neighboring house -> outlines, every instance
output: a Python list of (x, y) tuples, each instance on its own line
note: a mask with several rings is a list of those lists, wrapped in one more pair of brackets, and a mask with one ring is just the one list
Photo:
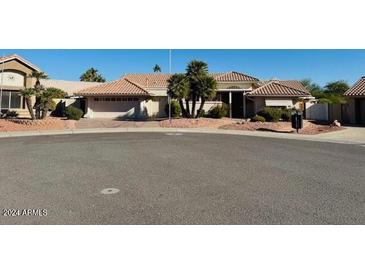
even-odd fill
[[(92, 118), (131, 118), (166, 117), (165, 108), (167, 101), (167, 81), (171, 75), (167, 74), (154, 73), (152, 74), (126, 74), (120, 79), (75, 92), (76, 95), (86, 97), (86, 113), (85, 117)], [(239, 72), (231, 71), (224, 73), (212, 73), (211, 75), (216, 79), (218, 88), (217, 95), (213, 100), (205, 102), (204, 110), (207, 111), (214, 105), (225, 103), (229, 106), (229, 116), (235, 118), (252, 117), (266, 106), (281, 107), (295, 107), (305, 110), (305, 100), (312, 98), (309, 93), (299, 81), (293, 80), (288, 80), (284, 81), (280, 80), (262, 81), (254, 77)]]
[(365, 76), (363, 76), (347, 91), (343, 94), (348, 98), (348, 104), (342, 108), (342, 115), (346, 117), (346, 122), (353, 124), (365, 125)]
[[(24, 99), (20, 94), (20, 90), (27, 88), (33, 88), (37, 79), (30, 77), (33, 71), (41, 71), (39, 68), (16, 54), (8, 55), (9, 56), (0, 57), (0, 101), (1, 111), (14, 110), (18, 112), (20, 117), (29, 117), (29, 114), (26, 108)], [(74, 92), (100, 84), (95, 82), (68, 81), (48, 79), (41, 79), (40, 82), (46, 88), (51, 87), (58, 88), (66, 92), (69, 96), (73, 96)], [(35, 98), (31, 98), (34, 104)], [(76, 101), (74, 99), (70, 101)]]

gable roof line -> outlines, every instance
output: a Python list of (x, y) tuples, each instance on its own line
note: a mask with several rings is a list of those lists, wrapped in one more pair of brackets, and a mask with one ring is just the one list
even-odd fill
[[(274, 80), (269, 81), (269, 82), (250, 92), (248, 92), (248, 95), (264, 96), (268, 96), (270, 95), (260, 94), (254, 94), (260, 91), (265, 88), (266, 88), (270, 85), (277, 85), (285, 87), (296, 91), (302, 94), (303, 95), (308, 95), (310, 94), (296, 88), (294, 88), (276, 81)], [(297, 95), (288, 95), (282, 94), (284, 95), (274, 95), (277, 96), (289, 96), (287, 97), (294, 96), (299, 96)]]
[(355, 84), (349, 89), (344, 93), (344, 96), (365, 96), (365, 75), (363, 76), (361, 76), (359, 80), (357, 80)]
[(33, 64), (16, 54), (11, 54), (6, 56), (0, 57), (0, 63), (4, 63), (12, 60), (17, 59), (21, 62), (37, 71), (42, 71), (42, 70)]
[(133, 85), (142, 90), (148, 94), (149, 94), (147, 90), (144, 88), (133, 82), (127, 78), (125, 77), (121, 78), (125, 80), (128, 82)]

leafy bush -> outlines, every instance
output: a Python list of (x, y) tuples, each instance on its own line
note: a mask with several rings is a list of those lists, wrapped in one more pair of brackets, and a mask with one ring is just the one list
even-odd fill
[(228, 108), (226, 104), (221, 104), (223, 105), (217, 105), (213, 107), (209, 110), (208, 115), (211, 118), (216, 118), (218, 119), (227, 116), (228, 110)]
[(266, 121), (273, 122), (278, 122), (280, 119), (282, 114), (282, 110), (280, 108), (270, 107), (265, 107), (262, 111), (258, 112), (259, 115), (264, 117)]
[(66, 116), (68, 119), (75, 120), (80, 120), (83, 115), (83, 111), (75, 107), (71, 106), (70, 106), (66, 108)]
[(49, 103), (48, 110), (50, 111), (54, 111), (55, 110), (57, 105), (55, 101), (53, 100), (52, 99)]
[(5, 114), (4, 115), (5, 118), (14, 118), (18, 117), (19, 114), (15, 111), (13, 111), (7, 110)]
[(287, 122), (291, 121), (292, 109), (281, 109), (282, 113), (281, 114), (281, 118), (283, 121), (287, 121)]
[[(171, 102), (171, 116), (175, 118), (180, 117), (181, 113), (181, 109), (180, 105), (177, 101), (173, 100)], [(166, 114), (168, 115), (169, 113), (169, 104), (166, 104), (165, 109)]]
[(265, 117), (259, 115), (255, 115), (251, 120), (255, 122), (265, 122), (266, 121)]

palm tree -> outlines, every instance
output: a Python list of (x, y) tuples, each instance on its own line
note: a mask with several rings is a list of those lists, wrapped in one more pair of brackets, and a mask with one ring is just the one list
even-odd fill
[(198, 95), (201, 99), (201, 103), (199, 108), (197, 112), (196, 118), (199, 118), (202, 112), (205, 102), (207, 99), (209, 100), (214, 98), (216, 94), (217, 88), (217, 83), (215, 79), (213, 77), (209, 76), (204, 76), (206, 77), (201, 78), (199, 83), (199, 87), (197, 91), (197, 97)]
[(153, 69), (154, 72), (157, 73), (161, 73), (161, 67), (157, 64), (156, 64)]
[(35, 115), (36, 119), (40, 119), (41, 117), (41, 98), (43, 87), (40, 82), (40, 79), (46, 79), (49, 77), (43, 72), (37, 71), (33, 71), (30, 76), (31, 77), (36, 79), (36, 82), (34, 88), (35, 92), (34, 95), (36, 96), (36, 100), (34, 106), (34, 107), (36, 111)]
[(66, 98), (64, 97), (68, 94), (60, 89), (51, 87), (44, 90), (41, 97), (42, 110), (42, 114), (41, 119), (45, 119), (47, 117), (48, 109), (49, 111), (49, 106), (52, 100), (52, 99), (57, 98)]
[(35, 91), (35, 89), (29, 88), (30, 89), (25, 89), (20, 91), (21, 94), (25, 100), (27, 107), (28, 110), (32, 120), (35, 120), (35, 116), (33, 111), (31, 99), (33, 95), (34, 97)]
[[(189, 83), (188, 79), (185, 74), (179, 73), (177, 74), (173, 74), (168, 80), (168, 85), (167, 92), (169, 96), (173, 99), (179, 100), (178, 101), (181, 108), (183, 117), (189, 118), (190, 117), (189, 106)], [(183, 100), (185, 100), (186, 104), (186, 109), (184, 106)]]
[(80, 81), (91, 82), (104, 82), (106, 81), (104, 77), (100, 74), (97, 72), (99, 71), (93, 68), (90, 68), (84, 73), (80, 76)]
[(190, 62), (187, 66), (186, 71), (186, 75), (189, 79), (190, 85), (190, 89), (192, 104), (191, 116), (195, 116), (196, 101), (198, 97), (200, 85), (200, 82), (203, 78), (208, 76), (208, 67), (207, 63), (200, 61), (195, 60)]

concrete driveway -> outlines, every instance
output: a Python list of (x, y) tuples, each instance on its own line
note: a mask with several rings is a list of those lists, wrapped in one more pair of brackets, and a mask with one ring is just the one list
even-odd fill
[[(365, 148), (361, 146), (245, 136), (185, 133), (174, 134), (157, 133), (112, 133), (108, 134), (90, 134), (24, 137), (0, 139), (0, 154), (2, 159), (0, 167), (0, 224), (365, 224), (365, 203), (364, 162)], [(47, 216), (33, 216), (32, 212), (26, 216), (3, 216), (4, 209), (47, 210)]]

